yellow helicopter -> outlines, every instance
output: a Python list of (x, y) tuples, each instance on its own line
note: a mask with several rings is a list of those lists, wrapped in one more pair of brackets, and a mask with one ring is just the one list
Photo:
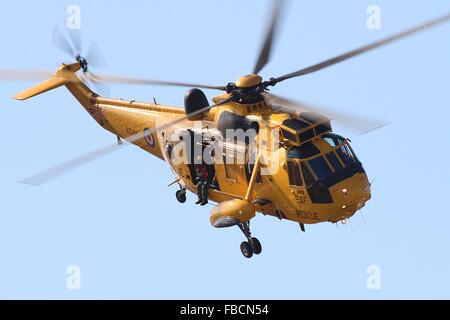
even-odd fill
[[(42, 71), (29, 71), (7, 70), (0, 71), (0, 79), (13, 80), (21, 79), (47, 80), (16, 95), (15, 99), (24, 100), (62, 86), (66, 87), (96, 122), (117, 137), (118, 143), (85, 155), (26, 179), (25, 183), (40, 184), (66, 171), (117, 149), (124, 141), (134, 144), (168, 163), (175, 177), (173, 184), (180, 186), (175, 196), (180, 203), (186, 202), (186, 192), (190, 191), (199, 195), (198, 204), (204, 205), (210, 201), (215, 203), (210, 216), (211, 225), (218, 228), (239, 226), (246, 238), (239, 248), (247, 259), (262, 252), (261, 242), (250, 233), (250, 221), (259, 213), (299, 223), (301, 230), (305, 232), (305, 224), (345, 221), (362, 208), (371, 197), (371, 187), (364, 168), (346, 138), (332, 132), (331, 119), (359, 123), (367, 120), (351, 115), (346, 115), (292, 101), (269, 93), (269, 89), (286, 80), (310, 74), (418, 32), (449, 21), (449, 14), (368, 45), (300, 70), (264, 81), (258, 74), (268, 62), (283, 7), (283, 1), (274, 1), (270, 24), (252, 73), (224, 86), (215, 86), (110, 76), (91, 73), (90, 67), (100, 60), (91, 53), (84, 57), (80, 52), (79, 38), (69, 31), (69, 39), (57, 28), (54, 33), (54, 43), (75, 58), (75, 63), (61, 65), (54, 74)], [(90, 82), (95, 85), (118, 83), (128, 84), (181, 86), (192, 88), (186, 93), (184, 108), (132, 101), (127, 101), (99, 96), (86, 85)], [(201, 89), (219, 90), (225, 92), (210, 103)], [(377, 129), (381, 123), (369, 122), (368, 130)]]

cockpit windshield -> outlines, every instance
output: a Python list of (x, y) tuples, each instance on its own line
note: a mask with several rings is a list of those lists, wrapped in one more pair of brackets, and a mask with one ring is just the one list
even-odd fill
[(346, 139), (340, 136), (333, 134), (327, 134), (322, 137), (333, 149), (333, 150), (325, 154), (321, 154), (319, 149), (311, 142), (306, 143), (300, 146), (289, 149), (288, 154), (288, 159), (295, 160), (299, 159), (302, 165), (289, 165), (289, 175), (292, 181), (291, 185), (299, 186), (298, 180), (300, 179), (297, 171), (301, 168), (302, 177), (305, 184), (307, 186), (311, 185), (317, 181), (323, 181), (328, 179), (335, 173), (340, 172), (346, 168), (350, 168), (351, 167), (359, 162), (353, 152)]
[(327, 148), (322, 141), (305, 143), (297, 147), (291, 147), (287, 153), (287, 171), (291, 188), (298, 188), (305, 187), (313, 203), (331, 203), (333, 200), (329, 191), (330, 187), (352, 176), (357, 173), (364, 173), (364, 170), (349, 144), (347, 139), (334, 134), (329, 133), (322, 136), (331, 148)]

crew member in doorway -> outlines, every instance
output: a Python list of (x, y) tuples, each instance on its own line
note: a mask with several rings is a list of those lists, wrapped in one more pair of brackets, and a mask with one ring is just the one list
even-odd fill
[(195, 203), (203, 206), (207, 204), (208, 202), (208, 189), (210, 184), (211, 184), (214, 179), (214, 172), (211, 165), (208, 165), (203, 163), (197, 166), (197, 180), (198, 178), (197, 189), (198, 201)]

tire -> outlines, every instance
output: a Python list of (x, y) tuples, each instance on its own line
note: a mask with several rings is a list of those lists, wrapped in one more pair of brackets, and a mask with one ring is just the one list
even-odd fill
[(242, 242), (240, 246), (241, 252), (246, 258), (251, 258), (253, 255), (253, 251), (252, 247), (249, 242), (245, 241), (243, 242)]
[(262, 251), (262, 246), (260, 242), (257, 238), (251, 238), (251, 247), (254, 254), (259, 255)]
[(176, 199), (177, 199), (179, 203), (185, 203), (186, 201), (186, 192), (182, 190), (178, 190), (176, 193)]

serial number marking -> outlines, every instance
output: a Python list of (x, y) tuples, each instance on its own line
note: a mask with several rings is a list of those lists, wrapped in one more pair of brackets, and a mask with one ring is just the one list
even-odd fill
[(135, 135), (139, 133), (135, 130), (131, 128), (126, 128), (126, 130), (127, 134), (131, 135)]

